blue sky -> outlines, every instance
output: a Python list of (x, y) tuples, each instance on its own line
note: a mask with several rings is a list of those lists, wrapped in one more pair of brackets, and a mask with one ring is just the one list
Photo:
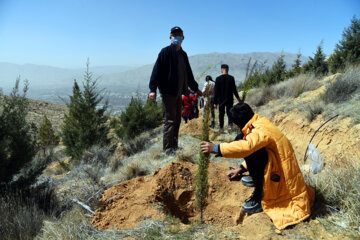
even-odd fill
[(292, 52), (296, 53), (300, 50), (303, 55), (312, 56), (321, 41), (325, 52), (328, 56), (333, 51), (336, 43), (340, 40), (344, 27), (349, 26), (351, 18), (356, 14), (360, 18), (360, 0), (267, 0), (249, 1), (239, 0), (229, 1), (225, 0), (219, 1), (181, 0), (183, 1), (109, 0), (0, 0), (0, 62), (8, 62), (20, 64), (30, 63), (70, 68), (83, 67), (88, 56), (92, 66), (111, 65), (140, 65), (154, 62), (160, 49), (169, 44), (169, 29), (177, 24), (183, 28), (185, 37), (183, 48), (190, 55), (215, 52), (247, 53), (252, 52)]

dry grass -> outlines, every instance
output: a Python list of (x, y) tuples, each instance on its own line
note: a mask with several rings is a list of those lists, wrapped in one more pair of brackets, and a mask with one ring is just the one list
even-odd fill
[(34, 239), (41, 240), (60, 239), (64, 240), (83, 239), (93, 239), (95, 234), (101, 233), (101, 231), (94, 228), (88, 221), (89, 219), (79, 207), (75, 207), (71, 210), (66, 212), (61, 216), (59, 220), (53, 219), (53, 221), (45, 221), (40, 234)]
[(179, 161), (183, 161), (187, 162), (196, 163), (194, 154), (191, 150), (185, 149), (187, 150), (181, 151), (177, 154), (177, 160)]
[(133, 162), (123, 168), (120, 172), (121, 175), (123, 180), (129, 180), (136, 177), (144, 176), (151, 173), (148, 170), (141, 165), (141, 164), (137, 162)]
[(320, 86), (319, 79), (318, 79), (313, 75), (306, 74), (302, 74), (285, 82), (285, 94), (283, 94), (287, 97), (292, 97), (294, 98), (299, 97), (302, 93), (316, 89)]
[(309, 122), (311, 122), (319, 115), (324, 111), (324, 105), (322, 101), (314, 101), (307, 105), (306, 110), (306, 117)]
[(327, 103), (338, 103), (346, 101), (350, 99), (354, 93), (359, 92), (360, 86), (360, 67), (353, 67), (348, 70), (343, 74), (340, 76), (328, 86), (323, 96), (323, 100)]
[(345, 230), (354, 232), (354, 234), (360, 235), (360, 185), (360, 165), (358, 159), (331, 162), (326, 165), (323, 171), (316, 175), (308, 175), (307, 181), (315, 190), (317, 199), (314, 208), (314, 215), (324, 222), (333, 225), (332, 229), (341, 231)]
[(61, 207), (54, 193), (54, 189), (45, 183), (33, 187), (27, 190), (17, 190), (13, 188), (7, 189), (3, 188), (1, 189), (0, 204), (0, 216), (1, 222), (0, 227), (1, 239), (33, 239), (40, 230), (43, 222), (47, 218), (57, 216), (62, 210), (62, 205)]
[(346, 72), (335, 79), (327, 88), (322, 98), (326, 104), (324, 111), (324, 117), (331, 117), (338, 114), (342, 117), (350, 117), (354, 120), (354, 124), (360, 123), (360, 66), (350, 68)]
[(249, 104), (257, 107), (265, 105), (272, 100), (288, 98), (295, 98), (299, 97), (302, 93), (313, 90), (319, 87), (320, 85), (319, 79), (318, 79), (313, 75), (306, 74), (302, 74), (298, 76), (279, 83), (275, 85), (264, 87), (257, 89), (252, 90), (249, 94), (247, 100)]
[(151, 143), (152, 143), (152, 139), (162, 131), (162, 127), (159, 127), (152, 130), (141, 133), (138, 137), (137, 135), (134, 139), (128, 140), (123, 142), (123, 147), (128, 156), (133, 155), (148, 148)]

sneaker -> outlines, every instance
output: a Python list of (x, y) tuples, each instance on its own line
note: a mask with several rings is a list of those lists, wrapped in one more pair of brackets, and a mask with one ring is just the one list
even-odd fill
[(242, 208), (242, 210), (250, 214), (258, 213), (263, 211), (261, 204), (261, 200), (256, 199), (256, 198), (253, 197), (246, 201)]
[(215, 128), (215, 122), (212, 122), (210, 126), (210, 128)]
[(252, 187), (256, 186), (254, 184), (253, 178), (249, 175), (244, 175), (243, 177), (242, 175), (241, 181), (243, 185), (248, 187)]

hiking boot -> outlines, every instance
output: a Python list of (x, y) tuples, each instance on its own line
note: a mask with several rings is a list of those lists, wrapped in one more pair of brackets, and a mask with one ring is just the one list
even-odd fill
[(262, 186), (257, 186), (259, 187), (255, 187), (255, 189), (252, 195), (249, 200), (246, 201), (242, 208), (242, 210), (250, 214), (258, 213), (263, 211), (261, 204), (261, 200), (263, 196)]
[(250, 214), (258, 213), (263, 211), (261, 204), (261, 200), (255, 198), (251, 198), (247, 201), (246, 201), (242, 208), (242, 210)]
[(241, 181), (244, 186), (251, 187), (255, 187), (253, 179), (250, 175), (244, 175), (243, 177), (242, 175)]

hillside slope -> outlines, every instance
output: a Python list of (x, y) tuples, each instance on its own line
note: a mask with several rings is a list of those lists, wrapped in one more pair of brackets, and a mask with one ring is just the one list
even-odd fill
[[(56, 176), (58, 194), (63, 199), (78, 195), (79, 200), (87, 201), (95, 196), (99, 196), (99, 203), (89, 206), (98, 208), (91, 218), (83, 216), (82, 221), (87, 221), (87, 228), (92, 230), (80, 230), (84, 236), (93, 232), (97, 233), (95, 239), (101, 238), (114, 239), (118, 238), (137, 239), (224, 239), (228, 238), (239, 239), (296, 239), (301, 238), (319, 239), (351, 239), (360, 237), (357, 215), (359, 192), (356, 178), (360, 180), (359, 168), (360, 144), (360, 125), (353, 118), (341, 115), (334, 119), (319, 130), (312, 142), (322, 155), (325, 163), (325, 169), (317, 175), (309, 171), (308, 160), (303, 163), (305, 149), (312, 135), (324, 122), (336, 113), (324, 111), (309, 120), (307, 106), (319, 101), (329, 83), (336, 81), (337, 75), (320, 80), (317, 86), (294, 97), (273, 99), (263, 106), (254, 107), (255, 112), (267, 117), (287, 136), (292, 144), (307, 183), (315, 187), (317, 197), (311, 218), (294, 226), (281, 231), (276, 230), (268, 216), (264, 213), (249, 215), (239, 214), (244, 201), (252, 194), (252, 189), (245, 187), (238, 181), (229, 181), (225, 174), (230, 166), (236, 167), (242, 159), (228, 159), (211, 157), (209, 169), (209, 195), (204, 214), (205, 225), (196, 225), (199, 215), (195, 203), (195, 182), (202, 122), (200, 118), (181, 125), (179, 143), (182, 150), (177, 152), (177, 156), (166, 156), (162, 151), (162, 133), (158, 130), (142, 134), (128, 143), (119, 142), (115, 151), (109, 159), (110, 165), (90, 165), (91, 161), (69, 172), (62, 172)], [(58, 236), (58, 228), (62, 229), (76, 224), (68, 219), (45, 223), (42, 240), (52, 236)], [(237, 132), (220, 134), (216, 131), (210, 131), (210, 138), (216, 143), (233, 140)], [(142, 150), (130, 156), (126, 155), (126, 147), (135, 147), (143, 144)], [(97, 155), (90, 150), (86, 157)], [(78, 214), (77, 210), (72, 210), (67, 214)], [(83, 174), (92, 173), (87, 177)], [(348, 105), (353, 103), (349, 100)]]

